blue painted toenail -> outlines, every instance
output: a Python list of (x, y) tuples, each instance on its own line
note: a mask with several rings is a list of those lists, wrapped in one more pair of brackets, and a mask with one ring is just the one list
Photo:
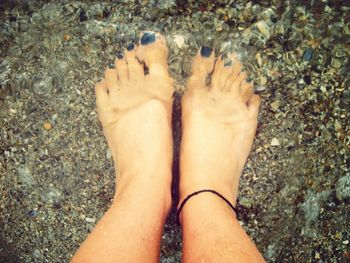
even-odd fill
[(134, 45), (135, 44), (131, 43), (127, 46), (127, 50), (130, 51), (134, 49)]
[(117, 58), (119, 59), (123, 59), (123, 53), (120, 51), (119, 50), (116, 54)]
[(203, 57), (210, 57), (212, 50), (212, 48), (207, 46), (202, 46), (201, 50), (200, 52)]
[(114, 63), (110, 63), (109, 66), (110, 69), (115, 69), (115, 64)]
[(145, 32), (141, 38), (140, 42), (141, 42), (142, 45), (147, 45), (152, 43), (155, 42), (155, 34), (152, 32)]

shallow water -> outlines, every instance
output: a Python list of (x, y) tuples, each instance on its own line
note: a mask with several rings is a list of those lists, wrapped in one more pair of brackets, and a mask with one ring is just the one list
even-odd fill
[[(143, 29), (160, 31), (166, 36), (170, 50), (169, 60), (171, 72), (177, 83), (177, 92), (180, 96), (190, 71), (190, 60), (201, 45), (212, 45), (217, 52), (238, 51), (263, 100), (257, 137), (251, 154), (241, 179), (239, 202), (240, 220), (269, 262), (350, 262), (350, 170), (350, 113), (350, 5), (348, 1), (327, 0), (323, 1), (203, 1), (197, 4), (190, 1), (119, 1), (115, 4), (108, 1), (54, 1), (1, 1), (0, 6), (0, 199), (0, 262), (67, 262), (109, 205), (114, 192), (112, 161), (97, 118), (93, 87), (102, 75), (103, 70), (119, 49), (136, 38)], [(161, 262), (181, 262), (181, 234), (172, 212), (165, 227), (161, 252)], [(180, 139), (179, 106), (177, 102), (174, 107), (175, 153), (177, 153)], [(174, 176), (178, 174), (175, 157)]]

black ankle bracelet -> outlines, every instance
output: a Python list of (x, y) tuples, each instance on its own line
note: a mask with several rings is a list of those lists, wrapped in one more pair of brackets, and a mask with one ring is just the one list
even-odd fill
[(222, 195), (214, 190), (208, 189), (204, 189), (192, 193), (187, 196), (182, 202), (179, 207), (178, 211), (177, 212), (177, 218), (176, 218), (178, 225), (182, 226), (179, 220), (179, 216), (184, 206), (189, 199), (194, 196), (204, 192), (209, 192), (214, 194), (218, 196), (226, 202), (231, 208), (235, 213), (237, 216), (238, 214), (237, 209)]

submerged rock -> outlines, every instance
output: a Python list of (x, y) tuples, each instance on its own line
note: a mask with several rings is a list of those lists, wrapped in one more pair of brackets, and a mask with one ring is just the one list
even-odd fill
[(313, 53), (313, 49), (309, 48), (307, 49), (306, 49), (303, 55), (303, 60), (307, 62), (311, 61)]
[(347, 174), (339, 179), (336, 185), (336, 193), (337, 197), (339, 200), (343, 200), (350, 197), (350, 174)]

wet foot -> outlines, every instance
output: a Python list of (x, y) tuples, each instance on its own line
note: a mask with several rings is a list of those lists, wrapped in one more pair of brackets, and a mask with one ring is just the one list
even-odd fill
[[(242, 72), (242, 66), (236, 54), (231, 54), (228, 60), (220, 58), (215, 61), (215, 56), (209, 47), (203, 47), (193, 60), (192, 75), (189, 80), (187, 90), (182, 101), (182, 111), (183, 133), (181, 149), (181, 159), (180, 202), (190, 193), (203, 189), (212, 189), (218, 191), (234, 204), (236, 203), (239, 179), (251, 149), (257, 126), (257, 119), (260, 103), (260, 96), (253, 94), (252, 84), (248, 83), (246, 79), (246, 73)], [(207, 86), (206, 79), (212, 73), (211, 83)]]
[[(151, 181), (155, 184), (159, 184), (159, 189), (169, 189), (169, 193), (163, 190), (170, 199), (171, 170), (172, 156), (171, 115), (173, 82), (168, 73), (168, 67), (167, 63), (168, 51), (165, 40), (161, 35), (146, 31), (141, 37), (138, 45), (131, 44), (124, 51), (117, 54), (114, 63), (106, 69), (104, 79), (95, 86), (96, 96), (99, 118), (102, 124), (104, 133), (113, 156), (117, 173), (117, 186), (116, 193), (132, 183), (140, 184), (140, 189), (150, 185)], [(143, 62), (148, 69), (148, 75), (144, 71)]]

